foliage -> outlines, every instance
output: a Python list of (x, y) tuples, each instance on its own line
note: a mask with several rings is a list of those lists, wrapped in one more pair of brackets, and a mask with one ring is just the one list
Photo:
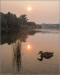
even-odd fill
[[(25, 42), (25, 40), (27, 36), (27, 34), (31, 34), (32, 31), (36, 28), (37, 28), (38, 24), (37, 24), (34, 22), (29, 22), (27, 16), (24, 14), (19, 17), (18, 17), (14, 14), (9, 12), (5, 14), (1, 12), (0, 11), (1, 23), (1, 34), (2, 40), (1, 38), (2, 43), (8, 42), (10, 44), (12, 42), (13, 42), (19, 38), (21, 39), (19, 40), (24, 40)], [(24, 39), (22, 39), (23, 37)], [(39, 27), (40, 27), (40, 26), (39, 25)], [(35, 34), (35, 31), (34, 32)], [(24, 37), (25, 37), (25, 38), (24, 38)]]

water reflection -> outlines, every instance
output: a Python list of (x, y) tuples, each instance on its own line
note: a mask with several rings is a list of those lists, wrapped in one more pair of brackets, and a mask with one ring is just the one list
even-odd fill
[[(13, 48), (13, 62), (14, 68), (16, 66), (18, 72), (22, 71), (21, 70), (21, 62), (22, 64), (21, 59), (21, 46), (22, 42), (26, 42), (26, 38), (27, 40), (28, 35), (33, 35), (37, 32), (34, 30), (26, 30), (25, 28), (23, 32), (23, 28), (22, 30), (21, 28), (19, 33), (9, 33), (3, 34), (1, 35), (2, 39), (0, 41), (1, 41), (1, 45), (7, 43), (8, 43), (8, 45), (12, 44)], [(30, 46), (29, 47), (30, 49)]]
[(14, 56), (13, 65), (16, 61), (16, 64), (18, 72), (20, 71), (21, 67), (21, 42), (18, 40), (13, 46), (13, 50)]
[[(21, 54), (21, 44), (22, 44), (22, 42), (25, 42), (28, 36), (28, 35), (34, 35), (35, 33), (38, 33), (36, 31), (26, 31), (25, 29), (24, 32), (22, 31), (20, 33), (17, 34), (14, 34), (13, 35), (11, 34), (11, 35), (10, 34), (4, 35), (2, 36), (2, 39), (1, 42), (2, 42), (2, 44), (8, 43), (8, 44), (12, 44), (13, 43), (13, 65), (14, 65), (14, 67), (16, 66), (16, 68), (18, 72), (21, 72), (21, 68), (22, 68), (22, 54)], [(31, 47), (30, 44), (27, 45), (27, 47), (25, 48), (23, 53), (25, 54), (24, 58), (23, 58), (23, 62), (24, 64), (23, 65), (24, 65), (24, 71), (26, 67), (26, 70), (27, 70), (27, 64), (25, 64), (29, 62), (29, 65), (32, 60), (35, 63), (36, 61), (33, 60), (37, 57), (37, 54), (36, 53), (39, 52), (39, 58), (37, 58), (39, 61), (42, 61), (45, 58), (45, 59), (49, 59), (52, 58), (54, 53), (53, 52), (44, 52), (45, 51), (45, 49), (42, 50), (43, 52), (40, 51), (40, 52), (39, 52), (39, 48), (41, 48), (41, 45), (42, 45), (42, 49), (45, 46), (44, 42), (46, 42), (47, 40), (44, 41), (43, 39), (44, 39), (45, 37), (44, 37), (45, 35), (42, 38), (40, 34), (38, 34), (38, 36), (40, 36), (39, 38), (37, 38), (37, 35), (36, 36), (34, 36), (34, 39), (29, 39), (32, 40), (32, 44), (33, 44), (33, 41), (38, 41), (38, 42), (34, 43), (36, 49), (36, 52), (32, 51), (30, 53), (28, 53), (25, 51), (26, 48), (28, 48), (28, 50), (30, 50), (30, 47)], [(47, 43), (47, 49), (49, 47)], [(36, 65), (37, 69), (40, 68), (38, 67)], [(28, 65), (28, 70), (30, 66)], [(55, 48), (54, 44), (52, 45)], [(49, 62), (53, 62), (49, 60)], [(37, 51), (37, 48), (38, 48), (38, 51)], [(34, 64), (34, 67), (35, 67), (35, 64)], [(44, 66), (43, 66), (43, 69), (44, 69)], [(34, 70), (34, 68), (33, 69), (32, 71)], [(41, 41), (41, 39), (43, 40)], [(49, 38), (48, 40), (50, 40)], [(43, 43), (41, 43), (43, 41)], [(25, 61), (27, 61), (26, 63)], [(32, 62), (31, 64), (33, 64)], [(35, 49), (32, 49), (35, 50)], [(42, 64), (39, 62), (39, 63)], [(48, 36), (46, 35), (46, 36)], [(37, 40), (37, 39), (39, 39)], [(28, 40), (28, 41), (30, 41)], [(38, 44), (39, 43), (39, 45)], [(29, 54), (31, 54), (29, 55)], [(33, 56), (31, 57), (31, 56)], [(32, 69), (30, 68), (30, 69)], [(17, 41), (18, 40), (18, 41)], [(19, 40), (20, 40), (20, 41)], [(40, 43), (41, 43), (41, 44)], [(36, 45), (35, 45), (36, 44)], [(51, 44), (50, 44), (51, 45)], [(39, 47), (39, 48), (38, 47)], [(23, 51), (23, 50), (22, 50)], [(44, 50), (44, 51), (43, 50)], [(52, 50), (53, 51), (53, 50)], [(24, 52), (25, 52), (25, 53)], [(55, 52), (56, 53), (56, 52)], [(35, 55), (34, 54), (35, 54)], [(27, 59), (27, 60), (26, 60)], [(38, 63), (37, 63), (38, 64)], [(42, 67), (42, 66), (41, 66)], [(15, 68), (14, 68), (15, 69)], [(39, 69), (40, 70), (40, 69)], [(38, 70), (37, 70), (38, 71)], [(16, 72), (16, 71), (15, 71)], [(26, 71), (27, 72), (27, 71)], [(34, 72), (35, 72), (35, 71)], [(40, 71), (39, 72), (40, 72)]]
[(39, 53), (40, 57), (36, 59), (38, 59), (40, 61), (42, 61), (44, 57), (46, 59), (51, 59), (49, 58), (53, 57), (54, 52), (53, 54), (53, 52), (46, 52), (40, 51)]

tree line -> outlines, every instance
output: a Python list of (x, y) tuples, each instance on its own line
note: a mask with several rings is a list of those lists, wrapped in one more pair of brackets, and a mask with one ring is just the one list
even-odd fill
[(18, 17), (14, 14), (9, 12), (5, 14), (5, 13), (0, 12), (1, 24), (1, 41), (0, 39), (1, 44), (8, 43), (9, 44), (14, 43), (16, 40), (21, 39), (19, 40), (25, 42), (26, 39), (28, 35), (33, 35), (37, 32), (34, 30), (38, 25), (40, 28), (42, 27), (34, 22), (30, 22), (25, 14), (22, 15)]
[(18, 17), (14, 14), (9, 12), (5, 14), (1, 12), (0, 11), (1, 21), (1, 32), (4, 33), (15, 33), (20, 31), (21, 29), (25, 27), (27, 30), (29, 27), (33, 28), (37, 26), (38, 25), (34, 22), (29, 22), (27, 16), (24, 14)]

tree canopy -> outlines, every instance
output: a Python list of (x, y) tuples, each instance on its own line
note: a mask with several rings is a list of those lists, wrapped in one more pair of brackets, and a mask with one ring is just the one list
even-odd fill
[[(14, 40), (13, 41), (17, 40), (17, 38), (20, 38), (20, 40), (22, 40), (22, 36), (24, 38), (23, 41), (27, 37), (27, 34), (34, 34), (35, 33), (35, 31), (32, 32), (32, 30), (38, 26), (38, 24), (35, 23), (35, 22), (29, 22), (27, 16), (24, 14), (18, 17), (15, 14), (9, 12), (5, 14), (4, 13), (0, 12), (0, 17), (1, 17), (1, 37), (2, 37), (2, 42), (7, 41), (8, 38), (8, 42), (10, 43), (10, 42), (12, 42), (12, 36)], [(32, 32), (32, 33), (31, 32)], [(18, 36), (17, 36), (18, 35)], [(24, 37), (25, 37), (25, 38)]]

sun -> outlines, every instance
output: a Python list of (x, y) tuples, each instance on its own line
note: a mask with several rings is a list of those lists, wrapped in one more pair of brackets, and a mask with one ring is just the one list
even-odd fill
[(30, 5), (28, 8), (27, 6), (27, 11), (32, 11), (32, 7)]
[(27, 49), (31, 49), (31, 45), (29, 43), (27, 46)]
[(29, 45), (27, 45), (27, 48), (30, 49), (32, 47)]

